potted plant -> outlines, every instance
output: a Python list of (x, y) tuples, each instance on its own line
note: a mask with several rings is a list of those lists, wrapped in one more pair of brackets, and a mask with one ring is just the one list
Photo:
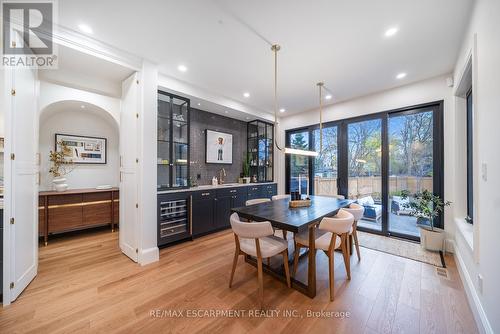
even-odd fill
[(408, 199), (408, 203), (403, 204), (405, 208), (409, 209), (412, 216), (417, 217), (417, 224), (420, 228), (421, 242), (422, 247), (428, 250), (437, 251), (442, 250), (445, 236), (444, 230), (434, 226), (434, 219), (444, 212), (444, 207), (452, 203), (448, 201), (444, 202), (440, 197), (427, 190), (423, 190), (412, 195), (407, 191), (402, 191), (401, 195), (404, 200)]
[(245, 154), (246, 157), (243, 160), (243, 164), (242, 168), (243, 170), (243, 183), (250, 183), (250, 158), (248, 154)]
[(56, 146), (60, 147), (60, 151), (49, 151), (49, 161), (53, 164), (49, 170), (49, 174), (50, 172), (54, 178), (53, 181), (56, 191), (64, 191), (68, 189), (68, 185), (64, 176), (65, 175), (72, 171), (73, 161), (67, 158), (72, 156), (70, 148), (63, 142), (59, 141)]

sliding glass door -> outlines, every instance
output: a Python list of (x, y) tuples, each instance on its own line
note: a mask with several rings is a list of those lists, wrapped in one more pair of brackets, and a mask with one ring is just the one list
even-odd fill
[[(313, 149), (321, 154), (316, 157), (287, 155), (286, 159), (287, 191), (299, 191), (324, 196), (342, 195), (364, 206), (366, 212), (358, 225), (360, 229), (380, 234), (397, 236), (417, 240), (419, 236), (418, 224), (429, 224), (425, 220), (414, 218), (410, 213), (406, 205), (409, 201), (401, 196), (404, 189), (412, 194), (426, 189), (443, 198), (443, 127), (442, 102), (438, 102), (327, 123), (323, 127), (323, 144), (320, 148), (320, 133), (317, 125), (287, 132), (287, 146), (292, 148)], [(438, 218), (435, 222), (436, 226), (442, 227), (442, 219)]]
[(391, 114), (388, 119), (389, 166), (388, 189), (388, 231), (394, 234), (415, 237), (420, 237), (417, 223), (422, 224), (429, 223), (421, 219), (420, 220), (410, 215), (411, 212), (407, 206), (409, 200), (401, 197), (402, 191), (408, 191), (411, 195), (424, 190), (434, 191), (434, 132), (433, 109), (424, 108), (402, 113)]
[[(289, 192), (298, 191), (303, 194), (308, 194), (310, 181), (309, 174), (309, 157), (298, 155), (290, 155), (289, 168)], [(310, 150), (309, 139), (309, 131), (301, 131), (290, 134), (287, 141), (287, 146), (295, 149)]]
[(347, 124), (348, 158), (348, 198), (356, 201), (365, 207), (365, 213), (363, 219), (359, 221), (358, 226), (373, 230), (382, 231), (382, 127), (382, 118), (374, 119), (351, 123)]
[(313, 131), (314, 150), (321, 153), (314, 159), (313, 167), (314, 169), (312, 191), (315, 195), (334, 196), (339, 194), (338, 175), (338, 139), (337, 134), (338, 130), (337, 126), (330, 126), (322, 129), (323, 138), (322, 139), (322, 148), (320, 148), (321, 145), (320, 132), (319, 128)]

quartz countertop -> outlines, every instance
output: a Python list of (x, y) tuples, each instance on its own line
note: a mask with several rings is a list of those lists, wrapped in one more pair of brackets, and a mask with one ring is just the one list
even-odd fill
[(263, 185), (270, 184), (276, 184), (276, 182), (263, 182), (261, 183), (228, 183), (220, 185), (212, 186), (214, 185), (202, 185), (194, 187), (178, 189), (162, 190), (158, 190), (157, 194), (164, 194), (180, 192), (190, 192), (195, 191), (212, 190), (228, 188), (239, 187), (243, 187)]

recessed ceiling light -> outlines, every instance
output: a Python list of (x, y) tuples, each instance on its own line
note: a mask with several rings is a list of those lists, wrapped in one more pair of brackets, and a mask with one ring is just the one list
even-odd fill
[(81, 31), (88, 34), (92, 34), (93, 32), (92, 28), (89, 26), (85, 24), (79, 24), (78, 27)]
[(398, 74), (397, 74), (396, 78), (398, 79), (402, 79), (406, 77), (407, 75), (408, 74), (403, 72)]
[(225, 113), (228, 114), (230, 112), (227, 110), (225, 110)]
[(201, 106), (201, 103), (197, 103), (198, 106)]
[(181, 72), (185, 72), (187, 71), (187, 67), (184, 65), (180, 65), (176, 68)]
[(325, 96), (325, 99), (328, 100), (332, 99), (332, 95), (329, 94)]
[(247, 116), (246, 119), (249, 120), (251, 118)]
[(81, 105), (81, 109), (85, 109), (85, 105)]
[(386, 36), (384, 37), (391, 37), (395, 35), (398, 31), (399, 29), (396, 27), (392, 27), (386, 30), (384, 35)]
[(285, 108), (281, 108), (279, 111), (282, 113), (286, 111), (286, 109)]
[(249, 98), (250, 97), (250, 93), (246, 92), (244, 92), (243, 95), (245, 98)]

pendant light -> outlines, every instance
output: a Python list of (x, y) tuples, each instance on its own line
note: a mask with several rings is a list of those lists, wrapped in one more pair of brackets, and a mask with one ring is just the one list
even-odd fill
[(279, 44), (274, 44), (270, 47), (274, 54), (274, 117), (274, 142), (276, 147), (279, 151), (283, 151), (286, 154), (290, 154), (306, 156), (314, 156), (314, 157), (318, 156), (318, 152), (307, 150), (289, 148), (285, 147), (283, 148), (279, 146), (276, 133), (277, 129), (278, 98), (277, 97), (277, 53), (281, 48)]
[(319, 154), (321, 154), (323, 149), (323, 135), (322, 128), (323, 130), (322, 113), (322, 90), (324, 86), (324, 83), (322, 82), (318, 82), (317, 84), (319, 92), (319, 113), (320, 117), (319, 124), (320, 146), (319, 150)]

